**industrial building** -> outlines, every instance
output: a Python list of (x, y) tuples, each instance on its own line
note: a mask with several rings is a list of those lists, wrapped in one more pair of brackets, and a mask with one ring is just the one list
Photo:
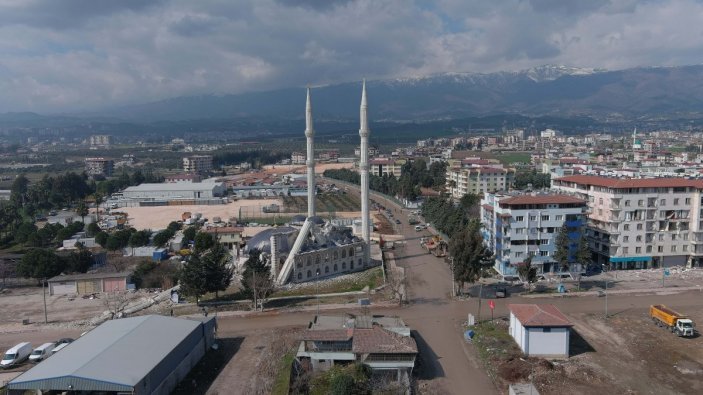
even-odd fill
[(127, 289), (127, 284), (131, 275), (130, 271), (120, 273), (90, 273), (70, 275), (62, 275), (54, 277), (48, 280), (49, 286), (49, 294), (52, 295), (90, 294), (94, 293), (123, 291)]
[(224, 184), (219, 182), (210, 182), (207, 181), (199, 183), (187, 182), (165, 183), (144, 183), (137, 186), (133, 186), (126, 188), (123, 192), (123, 197), (126, 199), (147, 201), (145, 200), (152, 200), (156, 201), (163, 200), (181, 200), (210, 199), (216, 197), (223, 196), (225, 192)]
[(86, 394), (101, 394), (126, 393), (138, 395), (147, 394), (170, 394), (177, 385), (190, 371), (212, 346), (215, 340), (216, 324), (215, 317), (195, 320), (149, 315), (107, 321), (70, 344), (62, 350), (9, 382), (7, 388), (9, 395), (19, 395), (29, 391), (46, 393), (50, 391)]
[(554, 305), (518, 304), (508, 304), (510, 312), (510, 323), (509, 332), (526, 356), (534, 356), (546, 358), (569, 358), (569, 344), (570, 330), (573, 325)]

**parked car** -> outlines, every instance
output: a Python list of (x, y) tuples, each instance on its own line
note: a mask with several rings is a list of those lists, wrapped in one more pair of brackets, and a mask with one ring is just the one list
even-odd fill
[(64, 348), (70, 344), (71, 343), (63, 343), (58, 345), (52, 350), (51, 355), (53, 355), (60, 351)]
[(395, 222), (397, 224), (401, 224), (401, 221), (398, 219), (396, 219)]
[(69, 344), (73, 342), (75, 340), (71, 338), (62, 338), (56, 342), (57, 346), (63, 344)]
[(29, 357), (32, 352), (32, 347), (31, 343), (27, 342), (23, 342), (18, 344), (6, 351), (3, 357), (0, 361), (0, 367), (4, 368), (8, 368), (14, 366), (23, 362)]
[(45, 343), (41, 345), (33, 350), (29, 357), (29, 361), (35, 363), (39, 362), (44, 359), (48, 358), (51, 354), (52, 350), (56, 347), (56, 343), (51, 342)]
[(415, 227), (415, 231), (421, 231), (425, 228), (421, 225), (416, 225)]

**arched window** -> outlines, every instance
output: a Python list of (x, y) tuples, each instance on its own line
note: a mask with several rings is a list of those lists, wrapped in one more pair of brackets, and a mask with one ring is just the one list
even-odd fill
[(342, 269), (345, 270), (346, 270), (346, 262), (342, 262)]
[(301, 280), (302, 278), (302, 272), (298, 272), (297, 277), (298, 280)]
[(336, 250), (333, 255), (333, 259), (336, 260), (339, 258), (338, 252)]
[(324, 258), (325, 258), (325, 262), (329, 262), (329, 258), (330, 256), (329, 252), (326, 252)]
[(350, 269), (354, 269), (354, 264), (353, 259), (350, 263)]
[(311, 265), (311, 258), (309, 257), (308, 256), (307, 263), (306, 265), (309, 266)]
[(346, 250), (342, 250), (341, 256), (342, 258), (346, 258)]
[(354, 250), (355, 249), (351, 248), (349, 250), (349, 255), (350, 257), (354, 256)]
[(336, 264), (334, 264), (333, 269), (334, 272), (337, 272), (338, 270), (338, 265)]
[(307, 272), (307, 278), (310, 278), (312, 275), (312, 273), (309, 269)]
[(296, 266), (299, 268), (302, 268), (303, 265), (301, 260), (297, 260)]
[(318, 265), (320, 264), (320, 257), (318, 254), (316, 257), (315, 264)]
[(328, 274), (329, 272), (329, 267), (327, 266), (325, 266), (325, 274)]

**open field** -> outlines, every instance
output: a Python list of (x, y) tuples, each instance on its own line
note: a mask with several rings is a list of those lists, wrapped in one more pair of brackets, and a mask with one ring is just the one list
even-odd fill
[[(607, 393), (630, 394), (697, 394), (703, 392), (703, 382), (699, 379), (703, 373), (703, 337), (681, 338), (653, 324), (644, 309), (628, 309), (614, 312), (606, 321), (603, 314), (577, 313), (567, 315), (575, 325), (571, 335), (570, 347), (571, 357), (565, 361), (549, 361), (539, 358), (525, 358), (507, 332), (508, 319), (498, 319), (493, 323), (485, 322), (477, 327), (474, 342), (480, 356), (500, 387), (506, 388), (508, 383), (528, 381), (530, 377), (542, 395), (559, 394), (602, 394)], [(685, 312), (698, 323), (703, 319), (703, 307), (689, 308)]]
[[(281, 174), (288, 173), (305, 174), (307, 170), (306, 165), (267, 165), (262, 168), (265, 172), (273, 174), (274, 173)], [(350, 169), (354, 167), (354, 163), (315, 163), (315, 174), (322, 174), (325, 170), (330, 169), (343, 169), (345, 168)]]
[[(360, 197), (349, 194), (321, 194), (316, 196), (316, 208), (319, 213), (330, 212), (339, 212), (337, 211), (347, 212), (351, 211), (353, 212), (360, 211)], [(288, 197), (283, 197), (284, 212), (290, 213), (307, 212), (307, 197), (303, 196), (290, 196)]]

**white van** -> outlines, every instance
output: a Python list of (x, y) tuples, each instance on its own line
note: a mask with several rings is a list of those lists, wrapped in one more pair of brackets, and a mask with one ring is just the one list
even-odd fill
[(53, 355), (60, 351), (64, 348), (70, 344), (71, 343), (63, 343), (61, 344), (60, 344), (51, 351), (51, 355)]
[(56, 343), (51, 342), (49, 343), (45, 343), (38, 347), (34, 349), (34, 350), (29, 357), (29, 362), (39, 362), (44, 359), (48, 358), (51, 354), (52, 350), (56, 347)]
[(27, 342), (23, 342), (13, 347), (6, 352), (0, 362), (0, 366), (3, 368), (8, 368), (12, 366), (16, 365), (22, 362), (27, 359), (32, 352), (32, 348), (31, 343)]

